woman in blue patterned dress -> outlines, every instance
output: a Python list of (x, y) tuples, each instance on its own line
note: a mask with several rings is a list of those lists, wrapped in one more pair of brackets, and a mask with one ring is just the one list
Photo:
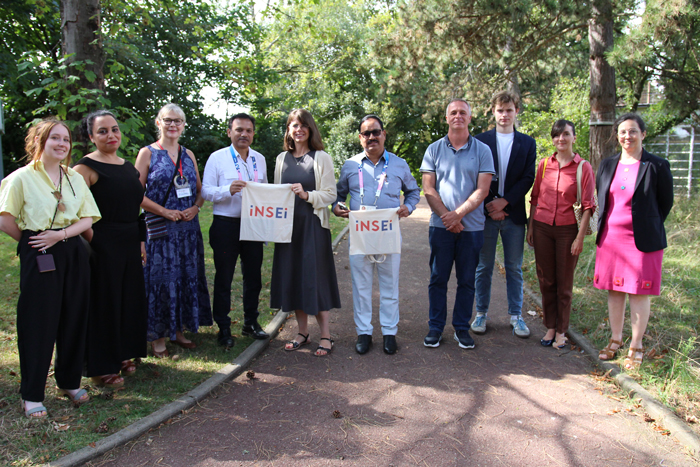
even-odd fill
[[(159, 135), (159, 141), (140, 149), (135, 165), (140, 173), (140, 180), (146, 189), (144, 200), (141, 205), (144, 210), (165, 219), (164, 236), (159, 236), (150, 231), (146, 246), (147, 260), (144, 270), (148, 308), (148, 326), (147, 339), (151, 342), (154, 355), (159, 358), (168, 357), (168, 352), (165, 343), (166, 336), (175, 344), (191, 350), (197, 346), (183, 335), (183, 330), (197, 333), (199, 326), (209, 326), (213, 324), (204, 266), (204, 250), (198, 215), (204, 201), (201, 195), (201, 182), (196, 160), (192, 152), (179, 145), (178, 140), (185, 128), (185, 114), (177, 104), (168, 104), (159, 111), (156, 121)], [(156, 226), (157, 222), (148, 227)]]

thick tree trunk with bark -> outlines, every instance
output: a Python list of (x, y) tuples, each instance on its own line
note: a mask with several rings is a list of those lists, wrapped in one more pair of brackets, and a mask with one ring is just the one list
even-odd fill
[[(95, 89), (104, 90), (104, 76), (103, 72), (104, 56), (100, 32), (100, 0), (61, 0), (62, 50), (64, 55), (73, 54), (69, 59), (69, 64), (78, 61), (83, 62), (79, 70), (71, 67), (69, 72), (79, 78), (74, 84), (75, 90), (82, 89)], [(83, 115), (69, 115), (68, 120), (80, 120)]]
[(589, 58), (590, 70), (590, 160), (593, 167), (596, 171), (602, 159), (611, 155), (615, 149), (616, 143), (614, 139), (610, 142), (613, 129), (612, 124), (615, 118), (616, 91), (615, 80), (615, 70), (608, 62), (605, 56), (605, 52), (613, 48), (613, 17), (612, 4), (610, 0), (594, 0), (591, 5), (591, 18), (589, 22), (589, 34), (590, 54)]

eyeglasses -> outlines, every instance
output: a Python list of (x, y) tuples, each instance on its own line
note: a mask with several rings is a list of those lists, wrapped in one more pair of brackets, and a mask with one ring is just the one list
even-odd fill
[(360, 132), (360, 136), (361, 135), (365, 138), (369, 138), (371, 134), (371, 136), (378, 137), (382, 134), (383, 130), (379, 129), (374, 129), (376, 130), (371, 130), (363, 132)]
[(163, 122), (165, 126), (169, 126), (172, 124), (179, 127), (180, 126), (185, 122), (181, 119), (174, 119), (166, 118), (161, 120)]
[(630, 129), (632, 130), (622, 130), (618, 131), (618, 136), (625, 136), (627, 135), (632, 136), (636, 136), (640, 134), (640, 132), (639, 131), (635, 129)]

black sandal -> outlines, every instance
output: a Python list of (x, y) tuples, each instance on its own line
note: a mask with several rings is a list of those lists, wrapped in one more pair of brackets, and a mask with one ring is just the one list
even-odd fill
[[(303, 337), (304, 339), (303, 341), (299, 342), (295, 340), (288, 341), (285, 345), (284, 350), (287, 351), (293, 351), (297, 350), (303, 345), (309, 344), (308, 340), (309, 334), (305, 335), (298, 333), (298, 335)], [(286, 346), (290, 344), (292, 344), (291, 345), (290, 349)]]
[(315, 355), (320, 357), (329, 355), (332, 351), (334, 345), (334, 341), (330, 338), (321, 338), (320, 341), (325, 340), (329, 341), (331, 345), (330, 344), (330, 348), (323, 347), (322, 345), (319, 345), (316, 350), (317, 353), (320, 349), (326, 352), (326, 354), (320, 355), (316, 353), (315, 354)]

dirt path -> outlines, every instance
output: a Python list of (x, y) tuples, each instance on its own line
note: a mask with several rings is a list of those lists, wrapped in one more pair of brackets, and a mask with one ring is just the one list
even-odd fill
[[(538, 345), (545, 328), (534, 317), (524, 317), (534, 334), (528, 340), (512, 336), (506, 311), (504, 277), (495, 274), (491, 313), (487, 335), (475, 337), (476, 350), (461, 350), (452, 338), (452, 327), (448, 324), (441, 347), (434, 349), (425, 348), (421, 341), (427, 332), (428, 230), (429, 211), (424, 199), (416, 212), (402, 223), (403, 242), (401, 289), (401, 319), (398, 336), (399, 352), (392, 357), (381, 352), (381, 335), (376, 317), (378, 298), (375, 280), (375, 347), (366, 355), (356, 355), (347, 241), (338, 248), (336, 264), (344, 309), (333, 311), (331, 328), (336, 348), (329, 358), (316, 358), (312, 353), (318, 342), (318, 327), (311, 326), (312, 344), (296, 352), (284, 352), (282, 343), (296, 334), (293, 318), (264, 355), (252, 363), (255, 380), (242, 375), (197, 408), (89, 465), (130, 466), (153, 465), (186, 466), (278, 465), (283, 466), (493, 466), (585, 466), (694, 465), (674, 440), (660, 434), (638, 414), (627, 412), (625, 404), (597, 389), (600, 383), (589, 373), (594, 369), (586, 357), (575, 351), (561, 352)], [(454, 277), (448, 302), (453, 303)]]

